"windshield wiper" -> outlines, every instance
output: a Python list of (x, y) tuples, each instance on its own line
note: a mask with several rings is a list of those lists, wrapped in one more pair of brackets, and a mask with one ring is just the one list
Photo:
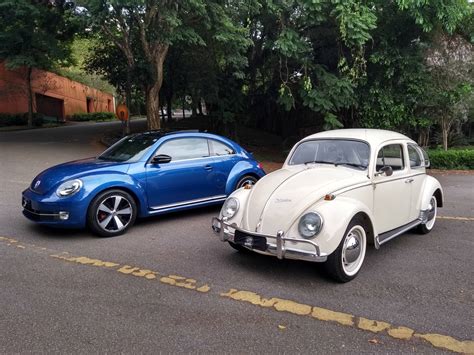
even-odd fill
[(361, 164), (346, 162), (337, 162), (333, 164), (336, 166), (340, 165), (344, 165), (359, 168), (365, 169), (368, 167), (366, 166)]
[(329, 161), (317, 160), (313, 160), (315, 161), (310, 161), (303, 163), (306, 165), (311, 163), (320, 164), (325, 164), (336, 165), (336, 163)]

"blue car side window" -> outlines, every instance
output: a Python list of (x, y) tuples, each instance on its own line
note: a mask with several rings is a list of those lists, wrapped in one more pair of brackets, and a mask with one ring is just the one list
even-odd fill
[(172, 160), (170, 161), (177, 161), (181, 160), (201, 158), (210, 156), (208, 144), (206, 139), (198, 138), (178, 138), (163, 143), (159, 148), (155, 154), (163, 154), (171, 156)]
[(235, 154), (235, 152), (232, 148), (225, 144), (212, 139), (208, 141), (211, 143), (212, 147), (212, 151), (214, 156), (218, 156), (229, 155)]

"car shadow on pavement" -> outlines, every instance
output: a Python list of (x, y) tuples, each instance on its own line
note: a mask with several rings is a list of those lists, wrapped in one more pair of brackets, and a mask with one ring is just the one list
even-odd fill
[(92, 232), (87, 229), (73, 229), (57, 228), (33, 224), (28, 227), (31, 233), (40, 238), (49, 239), (85, 239), (98, 238)]

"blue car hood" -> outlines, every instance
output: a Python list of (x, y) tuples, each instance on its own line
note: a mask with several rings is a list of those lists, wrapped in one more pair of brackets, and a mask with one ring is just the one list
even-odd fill
[(102, 173), (106, 171), (126, 173), (130, 164), (128, 163), (100, 160), (96, 158), (89, 158), (85, 159), (79, 160), (69, 162), (54, 166), (40, 173), (32, 182), (30, 187), (35, 193), (44, 194), (61, 183), (72, 179), (79, 178), (88, 175), (93, 175), (97, 173)]

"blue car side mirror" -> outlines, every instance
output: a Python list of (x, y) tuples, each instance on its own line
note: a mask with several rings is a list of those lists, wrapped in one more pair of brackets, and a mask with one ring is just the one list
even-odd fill
[(151, 161), (152, 164), (158, 164), (169, 163), (172, 159), (172, 157), (168, 155), (163, 154), (159, 154), (159, 155), (154, 156)]

